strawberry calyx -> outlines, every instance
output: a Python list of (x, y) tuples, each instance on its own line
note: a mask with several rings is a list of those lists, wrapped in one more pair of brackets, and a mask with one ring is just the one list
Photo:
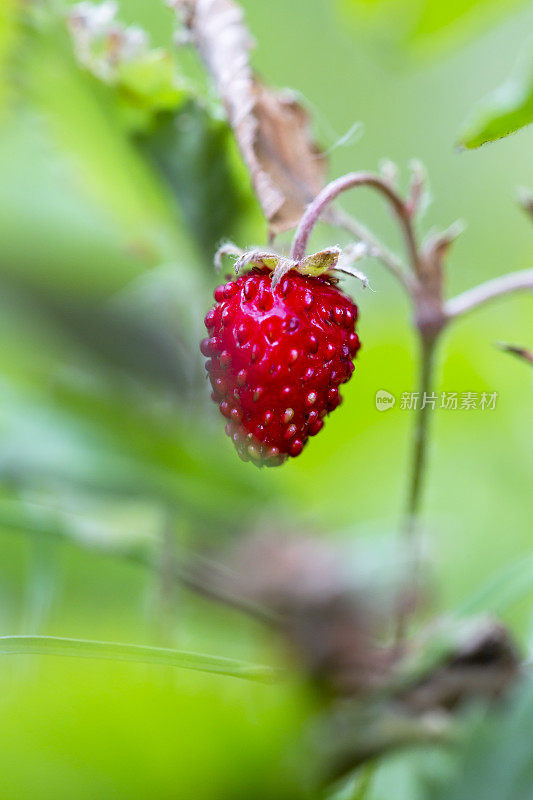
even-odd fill
[(360, 280), (364, 288), (369, 285), (368, 280), (364, 274), (353, 266), (353, 262), (367, 254), (367, 248), (363, 245), (352, 247), (343, 251), (340, 247), (335, 245), (323, 249), (297, 260), (269, 250), (263, 250), (258, 248), (247, 251), (243, 251), (228, 242), (220, 248), (215, 257), (215, 265), (220, 266), (222, 255), (232, 255), (236, 257), (234, 266), (235, 274), (239, 275), (244, 268), (251, 267), (265, 268), (271, 272), (272, 287), (275, 288), (286, 274), (292, 270), (309, 277), (317, 277), (336, 272), (348, 274)]

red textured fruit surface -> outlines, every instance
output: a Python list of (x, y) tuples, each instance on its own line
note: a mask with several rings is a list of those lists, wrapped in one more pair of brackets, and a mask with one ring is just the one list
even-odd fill
[(213, 397), (227, 421), (226, 431), (232, 439), (241, 458), (269, 466), (278, 465), (287, 457), (299, 455), (310, 436), (316, 435), (324, 425), (323, 417), (340, 405), (339, 385), (349, 380), (354, 368), (352, 361), (360, 346), (355, 329), (357, 306), (325, 277), (311, 278), (291, 270), (273, 290), (270, 270), (257, 268), (216, 289), (214, 295), (217, 304), (206, 315), (205, 322), (209, 336), (201, 342), (201, 351), (208, 359), (206, 366), (213, 390)]

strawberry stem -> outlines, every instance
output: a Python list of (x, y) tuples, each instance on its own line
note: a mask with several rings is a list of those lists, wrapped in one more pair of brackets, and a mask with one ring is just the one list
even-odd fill
[(477, 308), (481, 305), (503, 295), (523, 290), (533, 290), (533, 269), (528, 269), (501, 276), (481, 284), (447, 301), (444, 308), (448, 320), (454, 319)]
[(315, 198), (308, 206), (301, 219), (295, 234), (292, 246), (291, 256), (296, 260), (300, 260), (305, 254), (310, 236), (321, 215), (330, 203), (338, 197), (343, 192), (356, 187), (365, 186), (373, 188), (386, 197), (394, 211), (400, 223), (406, 242), (409, 258), (416, 273), (420, 272), (420, 260), (412, 220), (412, 216), (406, 204), (386, 180), (378, 175), (367, 172), (354, 172), (345, 175), (329, 183)]
[(416, 412), (412, 442), (411, 464), (409, 472), (408, 496), (403, 528), (405, 548), (412, 566), (411, 585), (414, 589), (405, 596), (400, 596), (398, 603), (398, 616), (396, 621), (395, 644), (398, 650), (402, 649), (405, 638), (408, 619), (412, 609), (419, 603), (417, 597), (420, 579), (420, 554), (419, 550), (420, 534), (420, 519), (428, 451), (430, 406), (424, 403), (424, 397), (430, 394), (433, 380), (435, 352), (439, 334), (429, 337), (419, 330), (419, 372), (418, 389), (420, 405)]

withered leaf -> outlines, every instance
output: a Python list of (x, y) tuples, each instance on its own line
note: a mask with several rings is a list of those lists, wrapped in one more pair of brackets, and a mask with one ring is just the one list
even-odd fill
[(261, 171), (267, 175), (278, 191), (282, 202), (268, 215), (260, 194), (257, 179), (254, 184), (272, 231), (278, 233), (296, 226), (306, 206), (324, 186), (327, 172), (327, 159), (311, 138), (310, 119), (307, 111), (299, 104), (291, 93), (272, 90), (254, 78), (254, 85), (256, 101), (252, 113), (257, 120), (257, 128), (253, 148), (253, 154), (257, 160)]
[(311, 138), (309, 114), (290, 93), (271, 89), (258, 79), (251, 68), (249, 56), (253, 44), (240, 7), (232, 0), (171, 0), (171, 5), (181, 12), (189, 34), (216, 86), (250, 175), (253, 186), (269, 225), (271, 233), (276, 234), (296, 226), (305, 207), (324, 185), (327, 167), (327, 159)]

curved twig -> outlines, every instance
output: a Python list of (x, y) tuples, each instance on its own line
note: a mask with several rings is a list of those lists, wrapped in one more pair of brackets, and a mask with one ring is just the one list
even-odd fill
[(388, 182), (378, 175), (366, 172), (358, 172), (345, 175), (329, 183), (315, 198), (308, 206), (301, 219), (294, 237), (291, 254), (297, 260), (305, 255), (309, 238), (312, 231), (319, 218), (328, 205), (344, 191), (360, 186), (367, 186), (375, 189), (386, 197), (393, 209), (400, 223), (406, 242), (409, 258), (415, 272), (420, 272), (420, 259), (410, 213), (405, 203)]
[(323, 215), (324, 221), (332, 225), (343, 229), (359, 241), (365, 244), (368, 250), (367, 255), (378, 258), (386, 269), (400, 282), (410, 295), (414, 295), (414, 281), (411, 275), (404, 270), (402, 263), (398, 256), (384, 245), (375, 234), (354, 217), (340, 208), (329, 208)]

